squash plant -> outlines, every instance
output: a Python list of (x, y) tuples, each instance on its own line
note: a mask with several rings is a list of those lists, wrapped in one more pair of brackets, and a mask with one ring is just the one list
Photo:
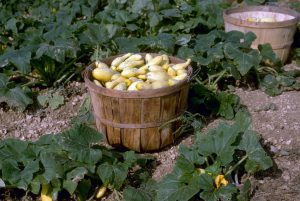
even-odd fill
[(43, 193), (53, 198), (54, 200), (59, 199), (60, 192), (67, 191), (71, 197), (75, 197), (79, 200), (86, 200), (90, 197), (93, 197), (100, 186), (105, 186), (111, 190), (120, 190), (125, 183), (129, 172), (134, 166), (139, 167), (145, 167), (149, 158), (142, 158), (138, 156), (131, 151), (122, 153), (97, 145), (103, 137), (98, 132), (84, 125), (77, 125), (69, 130), (59, 134), (54, 134), (44, 135), (34, 142), (28, 142), (15, 139), (5, 139), (0, 142), (0, 178), (1, 187), (22, 189), (35, 194)]
[(124, 197), (126, 201), (136, 201), (140, 200), (151, 201), (189, 201), (202, 199), (206, 201), (231, 200), (249, 200), (251, 185), (248, 178), (256, 172), (266, 170), (272, 166), (272, 161), (261, 146), (259, 140), (259, 136), (255, 132), (251, 130), (251, 120), (249, 115), (245, 110), (240, 110), (237, 114), (233, 124), (224, 123), (220, 123), (218, 127), (210, 130), (206, 134), (202, 133), (198, 130), (195, 131), (196, 137), (196, 141), (191, 147), (181, 146), (179, 150), (180, 154), (176, 161), (175, 167), (171, 173), (162, 178), (160, 182), (154, 182), (150, 180), (137, 187), (128, 186), (124, 191)]

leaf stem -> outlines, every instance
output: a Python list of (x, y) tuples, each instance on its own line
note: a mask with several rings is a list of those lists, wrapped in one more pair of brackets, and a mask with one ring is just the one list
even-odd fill
[(15, 72), (15, 73), (20, 76), (28, 77), (31, 78), (40, 80), (40, 78), (29, 74), (25, 74), (18, 71)]
[(248, 155), (245, 155), (244, 157), (237, 162), (234, 166), (230, 167), (230, 168), (225, 174), (225, 176), (229, 176), (227, 175), (231, 174), (232, 170), (233, 171), (241, 164), (248, 158)]
[(226, 70), (224, 70), (217, 74), (218, 76), (216, 80), (215, 80), (213, 84), (217, 84), (217, 83), (223, 76), (226, 72)]

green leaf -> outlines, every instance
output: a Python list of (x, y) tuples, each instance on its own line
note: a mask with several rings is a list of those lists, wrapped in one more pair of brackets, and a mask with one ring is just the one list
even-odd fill
[(103, 28), (103, 25), (94, 23), (87, 25), (87, 30), (86, 30), (79, 36), (80, 42), (80, 44), (86, 44), (90, 45), (101, 44), (105, 42), (109, 39), (108, 35), (107, 30)]
[[(15, 139), (7, 139), (2, 144), (3, 146), (0, 150), (0, 157), (3, 159), (12, 159), (18, 162), (25, 162), (25, 164), (27, 160), (31, 161), (33, 159), (31, 158), (26, 157), (25, 153), (27, 152), (28, 148), (28, 142), (23, 141)], [(1, 160), (0, 163), (1, 165)]]
[(227, 200), (232, 200), (232, 195), (236, 193), (237, 191), (236, 187), (235, 187), (232, 185), (227, 185), (226, 187), (222, 187), (219, 189), (212, 188), (208, 190), (201, 192), (200, 197), (206, 201), (210, 201)]
[(47, 94), (40, 94), (37, 96), (37, 100), (39, 104), (43, 107), (46, 107), (48, 103), (49, 97), (49, 95)]
[(244, 183), (243, 181), (242, 187), (240, 189), (239, 195), (237, 196), (237, 200), (240, 201), (248, 201), (250, 199), (251, 189), (251, 183), (249, 179), (247, 179)]
[(230, 126), (223, 123), (220, 123), (218, 127), (215, 129), (209, 130), (209, 132), (205, 135), (201, 134), (197, 135), (197, 141), (199, 152), (203, 154), (204, 156), (208, 156), (212, 154), (216, 154), (217, 156), (216, 160), (220, 162), (224, 166), (229, 164), (233, 159), (234, 149), (235, 151), (235, 146), (232, 145), (235, 141), (239, 134), (239, 130), (233, 126)]
[(279, 82), (276, 78), (276, 77), (270, 74), (267, 74), (260, 83), (260, 86), (264, 92), (271, 96), (274, 96), (278, 95), (282, 93), (282, 90), (280, 88)]
[(118, 46), (120, 53), (133, 52), (139, 52), (139, 48), (138, 47), (140, 43), (140, 40), (137, 38), (129, 38), (123, 37), (120, 37), (116, 38), (116, 43)]
[(151, 0), (134, 0), (133, 4), (132, 5), (132, 12), (135, 13), (139, 13), (143, 11), (144, 10), (153, 10), (154, 8), (154, 6)]
[(270, 63), (272, 67), (273, 66), (275, 66), (273, 65), (279, 62), (281, 62), (279, 58), (277, 57), (272, 48), (270, 44), (261, 44), (257, 46), (259, 47), (258, 48), (262, 57), (262, 59), (266, 62)]
[(149, 20), (149, 25), (150, 27), (154, 27), (157, 26), (162, 19), (162, 17), (156, 12), (151, 12), (148, 14)]
[(52, 110), (54, 110), (58, 108), (60, 108), (58, 107), (64, 104), (64, 97), (58, 94), (53, 94), (51, 98), (49, 100), (49, 105)]
[(238, 132), (243, 132), (247, 130), (251, 129), (251, 124), (252, 120), (251, 119), (251, 115), (248, 110), (242, 109), (241, 109), (236, 113), (235, 118), (235, 122), (233, 126), (236, 128), (234, 129), (238, 129)]
[(176, 167), (182, 167), (181, 169), (185, 171), (186, 172), (193, 171), (195, 167), (194, 165), (198, 165), (196, 166), (202, 165), (205, 161), (204, 157), (202, 157), (200, 153), (192, 149), (185, 146), (180, 146), (179, 149), (180, 155), (176, 163)]
[(62, 178), (64, 173), (62, 165), (59, 161), (57, 154), (44, 152), (40, 154), (40, 159), (45, 171), (44, 170), (43, 176), (47, 183), (48, 183), (53, 180), (58, 178)]
[(240, 100), (238, 96), (234, 94), (230, 94), (225, 92), (220, 92), (217, 97), (220, 103), (220, 108), (219, 106), (218, 114), (226, 119), (233, 119), (235, 114), (235, 113), (234, 109), (238, 107), (239, 105)]
[(182, 34), (178, 36), (177, 39), (176, 44), (183, 46), (188, 44), (190, 41), (192, 37), (190, 34)]
[(30, 184), (30, 188), (31, 192), (35, 194), (39, 194), (41, 186), (40, 175), (39, 175), (35, 177), (34, 177), (31, 182)]
[(109, 184), (113, 186), (117, 190), (121, 188), (127, 176), (128, 170), (122, 165), (121, 164), (111, 165), (107, 163), (104, 163), (100, 165), (97, 170), (97, 173), (100, 177), (105, 186)]
[(192, 175), (188, 176), (189, 180), (185, 182), (180, 181), (180, 179), (181, 175), (176, 175), (175, 172), (164, 177), (162, 181), (158, 183), (158, 189), (157, 194), (156, 201), (173, 201), (175, 200), (186, 201), (190, 200), (193, 196), (199, 192), (202, 183), (201, 176), (197, 175)]
[[(196, 44), (194, 48), (195, 51), (203, 52), (209, 50), (215, 43), (216, 38), (218, 38), (217, 33), (213, 31), (207, 34), (199, 34), (196, 39)], [(203, 42), (204, 40), (205, 42), (205, 43)]]
[(0, 88), (0, 102), (6, 102), (9, 106), (13, 107), (17, 107), (21, 109), (21, 110), (25, 110), (25, 108), (29, 105), (33, 103), (32, 99), (29, 96), (29, 89), (27, 88), (21, 89), (20, 86), (17, 86), (13, 88)]
[(166, 18), (173, 18), (171, 17), (177, 18), (181, 17), (180, 11), (178, 9), (174, 8), (170, 9), (167, 9), (161, 10), (162, 15)]
[(2, 167), (2, 177), (4, 180), (9, 182), (9, 183), (17, 188), (21, 189), (26, 190), (32, 179), (35, 172), (39, 171), (39, 162), (37, 161), (33, 161), (25, 166), (23, 170), (18, 167), (18, 163), (15, 160), (11, 159), (3, 162)]
[(9, 78), (5, 75), (6, 74), (0, 73), (0, 89), (6, 87), (9, 82)]
[(107, 30), (109, 38), (111, 38), (115, 36), (120, 27), (118, 25), (110, 24), (106, 24), (105, 27)]
[(64, 63), (66, 57), (73, 58), (75, 58), (78, 50), (77, 46), (71, 41), (56, 40), (54, 45), (51, 45), (46, 43), (42, 43), (36, 52), (36, 58), (38, 59), (42, 57), (43, 55), (47, 55), (48, 56), (54, 60), (58, 61), (56, 62)]
[(102, 153), (100, 149), (96, 149), (92, 148), (92, 144), (97, 143), (102, 139), (102, 134), (101, 136), (98, 132), (91, 128), (83, 124), (79, 124), (81, 125), (77, 125), (71, 129), (63, 133), (62, 134), (62, 141), (60, 142), (60, 146), (64, 149), (68, 151), (70, 159), (80, 162), (81, 162), (93, 165), (97, 163), (102, 157)]
[(31, 58), (31, 52), (29, 51), (25, 48), (21, 49), (16, 49), (18, 50), (8, 49), (5, 52), (5, 53), (0, 56), (0, 63), (2, 66), (2, 67), (6, 65), (10, 62), (16, 66), (21, 72), (25, 74), (30, 72), (31, 70), (30, 62)]
[(250, 173), (254, 173), (261, 170), (265, 170), (269, 168), (273, 165), (273, 163), (270, 157), (266, 155), (265, 151), (264, 151), (259, 142), (259, 138), (258, 138), (256, 133), (252, 131), (248, 130), (246, 130), (243, 135), (239, 147), (239, 149), (244, 150), (248, 156), (248, 158), (245, 165), (246, 171)]
[(224, 46), (224, 52), (227, 57), (234, 60), (237, 64), (237, 68), (238, 70), (243, 76), (247, 74), (250, 70), (250, 69), (255, 67), (259, 65), (261, 59), (259, 54), (258, 51), (254, 50), (252, 50), (249, 52), (244, 52), (239, 49), (234, 44), (230, 43), (226, 43)]
[(71, 180), (64, 180), (63, 183), (63, 188), (65, 189), (72, 195), (76, 189), (78, 184), (76, 184), (78, 183)]
[(135, 188), (130, 186), (129, 186), (125, 188), (123, 193), (124, 199), (126, 201), (142, 201), (140, 200), (147, 201), (153, 201), (153, 197), (150, 192), (146, 189)]
[(190, 58), (194, 58), (194, 53), (193, 49), (189, 48), (185, 46), (181, 47), (178, 49), (177, 55), (178, 57), (183, 59)]
[(5, 188), (5, 183), (0, 177), (0, 188)]
[(92, 180), (87, 179), (83, 179), (85, 180), (80, 181), (76, 190), (76, 194), (78, 195), (79, 199), (79, 201), (83, 201), (87, 200), (89, 194), (89, 190), (90, 191), (92, 186), (91, 181)]
[(18, 22), (16, 18), (12, 18), (10, 19), (6, 22), (5, 27), (6, 30), (10, 30), (14, 33), (18, 33), (17, 22)]
[(127, 167), (128, 168), (132, 167), (137, 161), (137, 158), (138, 160), (136, 153), (135, 155), (134, 151), (128, 151), (124, 153), (124, 163)]

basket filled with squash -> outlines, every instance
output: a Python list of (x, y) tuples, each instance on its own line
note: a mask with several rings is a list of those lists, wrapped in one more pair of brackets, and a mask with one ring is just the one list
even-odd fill
[(83, 74), (86, 86), (90, 92), (97, 129), (106, 137), (106, 141), (112, 146), (125, 148), (140, 152), (155, 151), (173, 143), (176, 138), (173, 134), (178, 127), (180, 123), (172, 120), (180, 116), (185, 110), (187, 106), (187, 102), (189, 86), (189, 80), (192, 73), (192, 69), (190, 65), (191, 59), (184, 60), (163, 54), (131, 53), (109, 57), (100, 61), (97, 61), (88, 66)]

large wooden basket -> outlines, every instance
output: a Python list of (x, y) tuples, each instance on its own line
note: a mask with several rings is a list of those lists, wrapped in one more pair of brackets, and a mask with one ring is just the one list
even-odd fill
[[(146, 90), (142, 91), (119, 91), (97, 86), (92, 81), (91, 71), (95, 68), (94, 63), (85, 69), (84, 76), (85, 84), (90, 92), (97, 129), (104, 134), (108, 143), (113, 146), (118, 147), (123, 147), (140, 152), (151, 151), (158, 150), (174, 142), (173, 132), (178, 128), (178, 122), (170, 123), (162, 127), (165, 123), (181, 115), (185, 110), (187, 106), (187, 102), (189, 87), (189, 79), (184, 80), (174, 86), (157, 89)], [(172, 63), (182, 63), (186, 61), (173, 57), (169, 57)], [(116, 56), (101, 60), (105, 63), (109, 65)], [(188, 67), (189, 75), (192, 73), (192, 68)], [(144, 56), (145, 54), (140, 54)]]
[[(225, 31), (228, 32), (234, 30), (240, 31), (245, 33), (250, 31), (256, 34), (257, 38), (252, 44), (252, 48), (258, 49), (257, 48), (259, 44), (269, 43), (272, 47), (276, 55), (281, 59), (283, 63), (287, 60), (289, 53), (290, 48), (293, 42), (296, 29), (297, 22), (299, 21), (300, 17), (299, 13), (295, 11), (288, 8), (279, 7), (273, 6), (245, 6), (247, 7), (231, 8), (224, 11), (223, 15), (225, 26)], [(250, 22), (245, 19), (250, 18), (264, 18), (264, 17), (276, 19), (276, 22)]]

